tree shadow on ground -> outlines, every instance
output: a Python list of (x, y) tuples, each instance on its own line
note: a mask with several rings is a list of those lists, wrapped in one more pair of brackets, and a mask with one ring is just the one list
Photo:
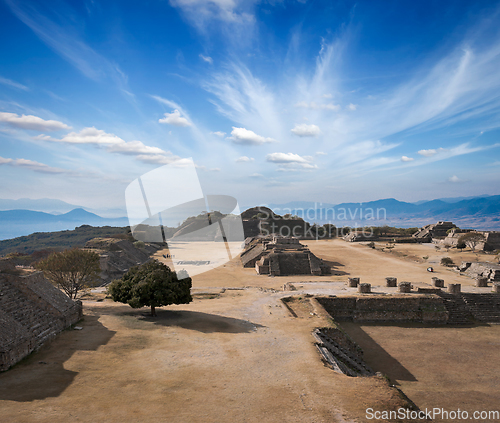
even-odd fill
[(398, 381), (417, 381), (416, 377), (397, 360), (393, 357), (362, 329), (358, 323), (346, 322), (342, 322), (341, 326), (350, 337), (363, 349), (365, 362), (376, 372), (380, 372), (388, 376), (393, 384), (399, 385)]
[(200, 312), (193, 311), (175, 310), (156, 310), (157, 317), (153, 317), (144, 315), (139, 319), (153, 322), (156, 325), (171, 327), (171, 326), (180, 327), (185, 329), (194, 330), (204, 333), (212, 333), (216, 332), (223, 333), (248, 333), (253, 332), (258, 328), (264, 327), (264, 326), (245, 320), (238, 319)]
[(71, 358), (76, 351), (94, 351), (101, 346), (107, 344), (116, 332), (108, 329), (98, 321), (99, 316), (85, 316), (83, 321), (79, 322), (78, 326), (84, 327), (82, 331), (69, 329), (61, 333), (53, 340), (45, 344), (37, 351), (31, 354), (9, 370), (0, 374), (0, 400), (20, 401), (21, 402), (45, 399), (49, 397), (57, 397), (63, 393), (65, 389), (69, 387), (78, 373), (64, 368), (64, 363)]

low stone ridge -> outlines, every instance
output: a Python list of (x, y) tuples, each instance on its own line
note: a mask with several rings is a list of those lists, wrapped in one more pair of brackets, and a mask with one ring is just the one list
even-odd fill
[(74, 302), (44, 278), (41, 272), (33, 273), (27, 276), (19, 276), (2, 271), (0, 275), (0, 371), (4, 371), (33, 351), (39, 348), (47, 341), (55, 337), (59, 333), (82, 318), (82, 305), (80, 301)]
[(262, 274), (274, 276), (295, 275), (325, 275), (331, 273), (331, 267), (318, 258), (305, 246), (301, 244), (297, 238), (272, 236), (274, 237), (257, 238), (253, 241), (246, 242), (246, 249), (240, 256), (244, 267), (255, 267), (258, 274)]
[(373, 297), (364, 296), (348, 297), (316, 297), (317, 300), (334, 320), (347, 320), (357, 322), (419, 322), (437, 324), (445, 324), (448, 319), (448, 312), (445, 307), (441, 298), (434, 295), (427, 295), (423, 296), (395, 296)]

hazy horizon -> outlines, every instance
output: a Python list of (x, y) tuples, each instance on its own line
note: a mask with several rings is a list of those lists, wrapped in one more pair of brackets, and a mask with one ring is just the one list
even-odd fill
[(193, 157), (204, 194), (232, 195), (242, 205), (305, 201), (333, 204), (394, 198), (405, 203), (451, 197), (500, 194), (500, 128), (500, 2), (426, 1), (413, 3), (353, 1), (341, 2), (296, 0), (269, 1), (177, 0), (144, 4), (84, 2), (79, 4), (62, 1), (45, 6), (29, 1), (3, 0), (0, 4), (0, 33), (11, 42), (1, 45), (0, 90), (0, 172), (2, 179), (0, 198), (52, 198), (88, 208), (125, 208), (124, 193), (128, 183), (157, 167), (181, 159)]

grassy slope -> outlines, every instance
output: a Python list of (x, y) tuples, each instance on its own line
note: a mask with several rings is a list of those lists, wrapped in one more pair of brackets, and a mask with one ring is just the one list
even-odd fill
[(72, 247), (83, 247), (88, 240), (97, 237), (102, 237), (123, 234), (128, 234), (129, 227), (111, 227), (107, 226), (101, 227), (94, 227), (86, 225), (82, 225), (74, 230), (69, 230), (54, 232), (39, 232), (26, 236), (0, 241), (0, 255), (5, 255), (9, 253), (16, 252), (26, 254), (30, 254), (38, 250), (60, 250)]

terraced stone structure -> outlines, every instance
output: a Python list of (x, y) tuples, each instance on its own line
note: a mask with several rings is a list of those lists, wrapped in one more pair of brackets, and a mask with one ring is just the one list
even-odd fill
[(445, 247), (457, 247), (460, 237), (468, 233), (477, 233), (483, 235), (484, 241), (480, 242), (476, 245), (475, 250), (480, 251), (492, 251), (500, 249), (500, 231), (478, 231), (470, 229), (461, 229), (458, 228), (451, 230), (447, 237), (439, 243)]
[(296, 275), (326, 275), (331, 273), (331, 267), (318, 258), (305, 246), (301, 244), (297, 238), (273, 236), (274, 237), (258, 238), (247, 242), (246, 250), (241, 255), (242, 263), (244, 267), (255, 267), (258, 274), (275, 276)]
[(82, 318), (82, 305), (80, 301), (74, 302), (44, 278), (41, 271), (24, 276), (20, 276), (14, 265), (7, 260), (0, 260), (0, 371), (5, 371), (20, 360), (39, 348), (47, 341), (53, 338), (59, 333)]
[(141, 248), (136, 248), (131, 241), (115, 238), (94, 238), (86, 243), (85, 248), (97, 252), (100, 257), (100, 266), (101, 270), (100, 277), (102, 281), (101, 285), (108, 285), (112, 280), (121, 278), (131, 267), (140, 265), (150, 260), (150, 255), (157, 251), (161, 247), (157, 244), (147, 243)]
[(412, 236), (417, 239), (421, 242), (430, 242), (434, 239), (442, 239), (448, 236), (448, 231), (456, 228), (456, 225), (451, 222), (440, 221), (435, 224), (430, 224), (423, 227), (417, 232)]

